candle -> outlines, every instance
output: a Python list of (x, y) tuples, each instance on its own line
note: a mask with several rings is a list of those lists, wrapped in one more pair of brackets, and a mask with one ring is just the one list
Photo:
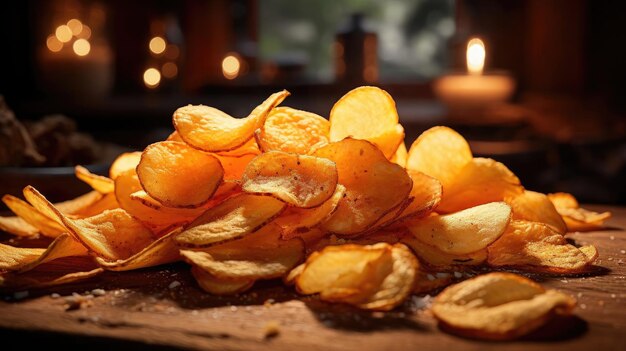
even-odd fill
[(459, 73), (445, 75), (434, 82), (434, 91), (437, 96), (441, 100), (452, 109), (481, 108), (490, 105), (507, 101), (513, 93), (515, 88), (515, 83), (512, 77), (505, 72), (483, 72), (486, 53), (484, 43), (479, 38), (474, 38), (468, 42), (466, 54), (467, 73), (463, 74)]

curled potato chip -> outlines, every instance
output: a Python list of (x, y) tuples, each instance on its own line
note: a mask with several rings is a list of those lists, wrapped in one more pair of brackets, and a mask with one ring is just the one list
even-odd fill
[(54, 204), (56, 208), (64, 214), (80, 217), (87, 217), (101, 212), (106, 209), (111, 209), (119, 207), (116, 202), (115, 198), (113, 194), (108, 194), (104, 195), (96, 191), (91, 191), (87, 193), (79, 196), (75, 198)]
[(102, 194), (106, 194), (114, 192), (114, 181), (110, 178), (92, 173), (86, 168), (81, 166), (75, 166), (75, 174), (77, 178), (91, 186), (95, 190)]
[(567, 227), (567, 230), (571, 232), (576, 231), (591, 231), (604, 228), (604, 221), (611, 217), (611, 213), (607, 212), (599, 213), (581, 208), (573, 195), (566, 193), (556, 193), (552, 194), (548, 194), (548, 198), (554, 205), (557, 211), (562, 217)]
[(19, 216), (12, 216), (4, 217), (0, 216), (0, 230), (1, 230), (7, 233), (21, 237), (36, 237), (39, 233), (38, 229), (27, 222)]
[(241, 239), (232, 241), (199, 251), (195, 250), (181, 250), (181, 255), (191, 264), (207, 272), (212, 276), (219, 279), (247, 280), (270, 279), (284, 276), (304, 258), (304, 244), (300, 239), (280, 240), (280, 227), (273, 225), (269, 225), (257, 232)]
[(119, 175), (129, 170), (136, 168), (140, 161), (142, 152), (140, 151), (133, 152), (128, 152), (120, 154), (114, 161), (111, 165), (109, 169), (109, 178), (113, 180)]
[(503, 201), (508, 198), (514, 197), (523, 193), (524, 188), (522, 186), (519, 179), (503, 164), (492, 159), (480, 158), (474, 158), (471, 162), (466, 165), (455, 179), (451, 185), (443, 188), (443, 197), (437, 209), (441, 212), (454, 212), (490, 202)]
[(395, 163), (403, 167), (406, 167), (407, 163), (408, 153), (406, 146), (404, 142), (401, 142), (396, 152), (390, 160)]
[(194, 265), (191, 270), (191, 271), (199, 286), (205, 291), (214, 295), (234, 295), (245, 291), (251, 288), (254, 284), (255, 280), (248, 280), (244, 279), (240, 280), (226, 279), (218, 279), (200, 268)]
[(11, 195), (4, 195), (2, 199), (9, 209), (25, 221), (34, 227), (45, 236), (54, 238), (60, 235), (66, 231), (64, 227), (49, 217), (41, 213), (37, 209), (20, 199)]
[(288, 239), (294, 236), (298, 236), (309, 229), (314, 227), (328, 219), (333, 215), (345, 193), (345, 188), (342, 184), (337, 184), (334, 194), (327, 200), (319, 206), (312, 208), (307, 208), (289, 207), (278, 217), (273, 221), (282, 227), (283, 231), (283, 239)]
[(125, 259), (112, 261), (99, 257), (95, 257), (98, 264), (105, 269), (115, 271), (125, 271), (151, 267), (174, 262), (180, 259), (179, 250), (175, 242), (175, 236), (183, 229), (179, 227), (162, 236), (150, 244), (140, 251)]
[(526, 334), (542, 326), (555, 314), (570, 314), (576, 303), (575, 299), (568, 295), (552, 290), (547, 291), (533, 281), (520, 276), (508, 273), (488, 273), (451, 286), (438, 295), (432, 306), (432, 312), (445, 330), (467, 337), (486, 339), (503, 340), (512, 339)]
[(452, 214), (433, 216), (413, 221), (407, 223), (407, 227), (415, 238), (426, 244), (433, 246), (446, 253), (457, 255), (464, 255), (476, 252), (485, 248), (499, 238), (506, 230), (511, 217), (511, 208), (503, 202), (495, 202), (478, 206)]
[(325, 146), (315, 151), (314, 156), (328, 158), (336, 163), (339, 183), (347, 187), (344, 197), (340, 202), (334, 215), (322, 225), (327, 230), (338, 234), (349, 235), (360, 233), (368, 229), (386, 214), (402, 204), (407, 199), (412, 187), (412, 180), (403, 168), (387, 160), (376, 146), (367, 141), (348, 138)]
[(544, 223), (553, 227), (559, 233), (564, 234), (567, 230), (565, 223), (548, 197), (544, 194), (528, 190), (507, 199), (506, 202), (511, 206), (514, 220), (524, 220)]
[(204, 247), (213, 245), (220, 242), (238, 238), (256, 231), (276, 217), (285, 209), (285, 203), (270, 196), (250, 194), (241, 194), (229, 198), (218, 205), (209, 209), (189, 224), (183, 232), (176, 239), (179, 245), (186, 247)]
[(413, 199), (408, 206), (404, 208), (397, 218), (398, 220), (408, 218), (420, 218), (428, 215), (440, 204), (443, 189), (441, 184), (438, 180), (423, 173), (409, 170), (407, 171), (413, 182), (412, 188), (408, 198)]
[(111, 260), (125, 259), (140, 251), (146, 247), (153, 241), (152, 232), (139, 221), (122, 209), (109, 210), (95, 216), (82, 219), (70, 219), (59, 211), (42, 195), (34, 187), (27, 186), (23, 192), (36, 209), (44, 209), (55, 216), (56, 220), (63, 224), (72, 237), (84, 245), (94, 255)]
[(337, 168), (334, 162), (326, 158), (295, 154), (278, 151), (271, 151), (255, 157), (248, 165), (242, 177), (242, 188), (245, 192), (271, 195), (296, 207), (309, 208), (318, 206), (331, 197), (335, 191), (338, 179)]
[(382, 151), (386, 158), (392, 158), (404, 138), (404, 132), (402, 126), (398, 122), (399, 118), (396, 110), (395, 101), (387, 92), (379, 88), (370, 86), (364, 86), (353, 89), (336, 102), (330, 113), (330, 129), (329, 134), (331, 142), (336, 142), (348, 137), (367, 140), (373, 143)]
[(181, 107), (175, 111), (173, 118), (174, 125), (179, 136), (188, 144), (198, 149), (210, 152), (226, 151), (236, 149), (251, 139), (256, 129), (261, 128), (272, 109), (283, 101), (289, 94), (285, 89), (283, 91), (273, 94), (260, 105), (255, 108), (247, 118), (235, 118), (217, 109), (202, 105)]
[(422, 133), (413, 143), (408, 152), (406, 168), (409, 170), (418, 171), (437, 179), (442, 183), (445, 192), (447, 192), (449, 187), (454, 181), (464, 167), (472, 161), (473, 157), (468, 143), (459, 133), (447, 127), (438, 126), (430, 129)]
[(7, 270), (24, 272), (33, 269), (38, 266), (45, 263), (59, 258), (73, 256), (83, 256), (87, 255), (87, 251), (85, 247), (74, 239), (68, 234), (61, 234), (45, 249), (21, 248), (0, 244), (0, 270)]
[(572, 245), (568, 244), (564, 236), (547, 224), (527, 221), (515, 220), (509, 224), (506, 232), (496, 241), (488, 247), (488, 263), (493, 266), (509, 266), (522, 268), (526, 270), (561, 274), (582, 272), (597, 258), (597, 250), (594, 254), (595, 248), (587, 247), (584, 252)]
[(297, 277), (301, 274), (305, 267), (305, 263), (303, 263), (295, 267), (285, 276), (282, 278), (284, 284), (287, 285), (292, 286), (290, 285), (295, 285)]
[(328, 120), (316, 114), (287, 107), (277, 107), (272, 110), (262, 127), (255, 132), (255, 139), (260, 148), (263, 152), (274, 151), (280, 151), (300, 154), (303, 155), (309, 154), (316, 149), (328, 143), (328, 139), (330, 124)]
[(137, 174), (144, 190), (153, 198), (170, 207), (198, 207), (205, 203), (211, 198), (222, 181), (223, 175), (223, 169), (218, 159), (210, 154), (194, 149), (183, 143), (171, 141), (165, 141), (149, 145), (144, 151), (137, 167)]
[(487, 250), (486, 248), (473, 252), (465, 254), (451, 254), (443, 251), (434, 246), (426, 244), (412, 236), (404, 236), (401, 241), (412, 249), (422, 262), (431, 267), (440, 268), (448, 268), (461, 265), (479, 265), (483, 263), (487, 260)]

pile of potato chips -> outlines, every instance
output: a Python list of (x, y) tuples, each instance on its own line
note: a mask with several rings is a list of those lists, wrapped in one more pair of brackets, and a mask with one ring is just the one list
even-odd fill
[[(494, 160), (474, 157), (465, 138), (447, 127), (435, 127), (423, 133), (408, 150), (392, 96), (377, 87), (360, 87), (349, 92), (334, 105), (329, 118), (279, 105), (289, 94), (286, 90), (273, 94), (244, 118), (237, 118), (205, 105), (180, 107), (173, 115), (174, 133), (165, 140), (148, 146), (144, 151), (121, 154), (112, 165), (108, 177), (93, 174), (83, 167), (76, 167), (76, 176), (95, 190), (78, 198), (53, 205), (31, 185), (24, 188), (25, 201), (7, 194), (3, 200), (17, 216), (0, 218), (0, 229), (21, 237), (45, 236), (54, 239), (48, 247), (26, 248), (0, 244), (0, 280), (4, 289), (19, 289), (60, 284), (91, 277), (105, 270), (123, 271), (150, 267), (181, 260), (187, 261), (200, 287), (211, 294), (234, 294), (250, 289), (257, 280), (280, 278), (303, 294), (318, 294), (321, 300), (345, 303), (365, 309), (390, 311), (412, 294), (440, 288), (453, 282), (437, 273), (462, 271), (474, 267), (513, 268), (526, 271), (565, 274), (585, 272), (599, 255), (593, 245), (578, 247), (568, 243), (563, 235), (569, 230), (592, 230), (601, 227), (610, 214), (583, 210), (572, 196), (564, 193), (547, 195), (527, 190), (506, 166)], [(463, 330), (481, 330), (472, 334), (501, 338), (518, 336), (554, 310), (570, 311), (574, 303), (569, 298), (543, 291), (535, 284), (509, 274), (500, 274), (491, 279), (476, 278), (444, 290), (433, 310), (444, 324)], [(540, 306), (502, 329), (492, 330), (482, 325), (523, 298), (520, 312)], [(480, 300), (483, 308), (473, 303), (477, 289), (494, 298)], [(483, 316), (466, 326), (463, 315)], [(523, 291), (513, 296), (510, 289)]]

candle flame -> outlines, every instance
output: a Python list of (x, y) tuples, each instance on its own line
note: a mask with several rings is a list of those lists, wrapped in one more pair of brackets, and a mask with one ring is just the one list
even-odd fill
[(484, 44), (482, 40), (478, 38), (472, 38), (467, 45), (467, 50), (466, 54), (467, 66), (468, 71), (470, 74), (481, 75), (483, 71), (486, 53)]
[(229, 54), (223, 59), (222, 64), (222, 70), (224, 77), (230, 80), (234, 79), (238, 76), (240, 71), (241, 65), (240, 61), (236, 54)]

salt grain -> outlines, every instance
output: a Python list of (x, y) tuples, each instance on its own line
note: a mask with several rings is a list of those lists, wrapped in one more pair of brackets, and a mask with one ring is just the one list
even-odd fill
[(454, 277), (458, 279), (462, 277), (463, 276), (462, 273), (458, 272), (455, 271), (454, 273)]
[(54, 299), (60, 298), (60, 294), (56, 293), (53, 293), (49, 296)]
[(586, 309), (587, 305), (586, 307), (586, 304), (580, 304), (580, 308), (582, 309)]
[(443, 279), (443, 278), (447, 278), (451, 275), (448, 273), (447, 273), (440, 272), (435, 274), (436, 278)]
[(611, 294), (611, 296), (610, 294), (611, 298), (616, 298), (616, 294)]
[(180, 286), (182, 284), (178, 281), (174, 281), (170, 283), (168, 287), (170, 289), (174, 289)]
[(92, 295), (97, 296), (102, 296), (106, 294), (106, 291), (103, 289), (97, 288), (99, 289), (93, 289), (91, 292)]
[(435, 280), (435, 276), (434, 276), (431, 274), (427, 274), (427, 278), (430, 282), (431, 281)]

